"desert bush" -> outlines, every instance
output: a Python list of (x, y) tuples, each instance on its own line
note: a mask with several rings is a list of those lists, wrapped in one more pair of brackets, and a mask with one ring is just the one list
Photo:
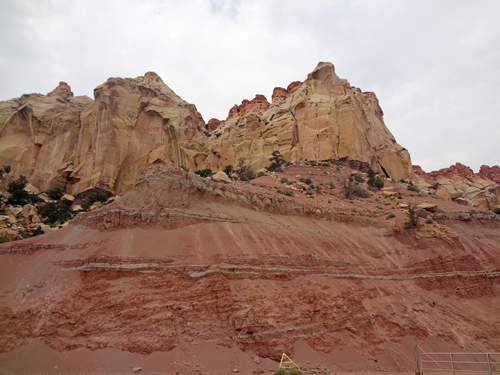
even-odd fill
[(312, 196), (314, 194), (312, 189), (308, 189), (306, 192), (306, 195), (311, 195)]
[(59, 187), (55, 187), (57, 188), (47, 190), (46, 193), (49, 198), (57, 201), (61, 199), (64, 194), (63, 190)]
[(435, 222), (431, 219), (433, 218), (427, 218), (426, 221), (427, 224), (432, 224)]
[(247, 180), (247, 181), (252, 179), (255, 177), (255, 173), (252, 170), (248, 170), (244, 172), (244, 176)]
[(304, 182), (305, 183), (308, 185), (311, 185), (312, 183), (311, 177), (310, 179), (309, 177), (305, 179)]
[(185, 171), (185, 172), (189, 172), (190, 171), (188, 167), (183, 166), (179, 167)]
[(302, 182), (306, 181), (305, 180), (303, 177), (299, 177), (299, 181)]
[(316, 185), (316, 190), (318, 194), (320, 194), (322, 190), (322, 188), (319, 184), (317, 187)]
[(274, 375), (289, 375), (288, 372), (287, 372), (283, 369), (277, 369), (274, 373)]
[(210, 177), (214, 174), (211, 169), (205, 168), (207, 169), (200, 170), (196, 170), (194, 173), (202, 177)]
[(351, 186), (351, 194), (358, 197), (363, 198), (369, 198), (370, 196), (369, 192), (358, 185), (353, 185), (355, 186)]
[(58, 202), (47, 202), (44, 206), (40, 208), (40, 215), (44, 218), (48, 218), (50, 222), (54, 223), (59, 220), (62, 222), (64, 222), (72, 218), (71, 208), (64, 203), (60, 201)]
[(296, 181), (290, 180), (288, 180), (287, 183), (287, 185), (291, 185)]
[(408, 229), (413, 227), (413, 225), (410, 221), (406, 221), (404, 224), (405, 228)]
[(6, 189), (11, 195), (7, 198), (6, 205), (20, 205), (22, 206), (29, 203), (33, 203), (37, 202), (38, 198), (36, 194), (30, 194), (24, 189), (27, 184), (27, 180), (25, 176), (21, 175), (18, 179), (12, 182), (7, 185)]
[(338, 166), (343, 166), (344, 164), (342, 163), (344, 162), (338, 161), (333, 165)]
[(289, 374), (292, 375), (303, 375), (303, 372), (298, 368), (294, 366), (294, 367), (291, 368)]
[(407, 190), (414, 192), (420, 193), (420, 189), (410, 181), (410, 182), (407, 186)]
[(329, 184), (330, 189), (334, 189), (335, 187), (334, 183), (332, 182), (334, 181), (331, 181), (327, 184)]
[(325, 167), (329, 167), (332, 165), (329, 163), (325, 162), (320, 164), (322, 165), (321, 166)]
[(396, 215), (392, 212), (391, 212), (387, 215), (386, 219), (394, 218)]
[(355, 180), (360, 183), (362, 183), (366, 180), (360, 175), (355, 175)]
[(5, 243), (10, 242), (10, 241), (6, 232), (2, 232), (1, 234), (0, 232), (0, 243)]
[(414, 202), (410, 201), (408, 204), (408, 212), (410, 220), (410, 222), (412, 225), (413, 226), (417, 226), (419, 217), (417, 214), (416, 204)]
[(227, 174), (228, 176), (232, 173), (233, 169), (233, 165), (227, 165), (223, 170), (223, 172)]
[(44, 232), (41, 227), (42, 226), (37, 226), (37, 227), (33, 233), (32, 232), (31, 237), (34, 237), (39, 235), (43, 235), (44, 233)]
[(283, 193), (288, 196), (292, 196), (292, 197), (294, 196), (294, 192), (290, 190), (287, 190)]
[(427, 218), (428, 214), (426, 210), (422, 208), (417, 208), (415, 212), (417, 216), (423, 218)]
[(288, 178), (284, 177), (283, 176), (280, 180), (281, 183), (284, 184), (282, 183), (287, 183), (288, 182)]
[(383, 180), (378, 175), (375, 179), (374, 184), (374, 186), (380, 190), (380, 189), (384, 187), (384, 185), (385, 185)]
[(312, 166), (317, 166), (317, 162), (315, 161), (311, 161), (310, 164)]
[(500, 215), (500, 208), (494, 208), (492, 211), (497, 214)]

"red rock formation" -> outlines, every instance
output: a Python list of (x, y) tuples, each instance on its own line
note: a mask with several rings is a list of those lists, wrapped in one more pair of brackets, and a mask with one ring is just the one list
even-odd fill
[(215, 118), (213, 118), (208, 121), (208, 131), (213, 131), (225, 123), (225, 120), (221, 121)]
[(50, 97), (54, 96), (58, 96), (66, 99), (74, 96), (73, 92), (71, 90), (70, 86), (65, 82), (61, 81), (57, 87), (54, 90), (46, 95)]
[(147, 78), (153, 79), (155, 82), (159, 82), (163, 83), (163, 82), (160, 76), (154, 72), (151, 71), (144, 74), (146, 75), (143, 75)]
[(478, 174), (481, 178), (490, 180), (500, 184), (500, 167), (497, 165), (490, 167), (486, 165), (482, 165)]
[(299, 81), (295, 81), (291, 83), (290, 83), (286, 89), (281, 87), (275, 87), (273, 91), (272, 98), (272, 105), (275, 106), (279, 105), (291, 95), (298, 90), (298, 89), (302, 84), (304, 82)]
[(234, 105), (230, 110), (228, 115), (228, 119), (234, 116), (243, 116), (248, 113), (252, 112), (256, 112), (261, 114), (269, 108), (270, 104), (267, 99), (264, 95), (257, 94), (254, 99), (250, 100), (246, 100), (246, 99), (242, 101), (241, 105)]
[(448, 168), (444, 168), (437, 171), (433, 171), (428, 174), (431, 179), (435, 181), (444, 178), (448, 178), (452, 180), (463, 180), (465, 179), (469, 181), (473, 181), (479, 179), (480, 177), (474, 173), (472, 169), (458, 162), (456, 164)]

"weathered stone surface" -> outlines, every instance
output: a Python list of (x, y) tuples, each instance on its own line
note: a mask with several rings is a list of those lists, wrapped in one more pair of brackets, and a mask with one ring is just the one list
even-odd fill
[(232, 180), (228, 177), (226, 173), (222, 171), (220, 171), (212, 176), (212, 179), (217, 182), (232, 183)]
[(29, 183), (25, 186), (24, 190), (31, 194), (35, 194), (36, 195), (40, 193), (40, 192), (36, 187)]
[(213, 118), (209, 120), (207, 126), (208, 124), (208, 128), (207, 130), (211, 132), (217, 129), (217, 128), (225, 123), (225, 120), (223, 121), (218, 120), (218, 119)]
[(0, 230), (0, 237), (5, 237), (9, 240), (7, 241), (14, 241), (21, 240), (22, 238), (17, 231), (5, 228), (1, 229)]
[(269, 158), (274, 150), (278, 150), (288, 161), (355, 160), (366, 163), (377, 172), (395, 179), (408, 178), (413, 174), (409, 155), (407, 151), (397, 144), (394, 138), (385, 125), (382, 118), (383, 114), (374, 93), (364, 93), (336, 75), (333, 65), (329, 63), (320, 63), (303, 84), (299, 82), (286, 90), (277, 88), (273, 94), (273, 104), (269, 105), (263, 96), (257, 95), (252, 101), (243, 101), (241, 105), (232, 107), (224, 125), (217, 129), (218, 137), (210, 137), (208, 141), (206, 167), (217, 170), (229, 164), (236, 165), (239, 158), (245, 158), (251, 163), (253, 171), (269, 165)]
[(31, 94), (7, 101), (0, 102), (0, 165), (10, 165), (12, 170), (8, 178), (9, 182), (22, 175), (26, 176), (31, 184), (41, 191), (57, 186), (64, 186), (72, 160), (80, 129), (80, 114), (85, 106), (92, 103), (91, 99), (85, 96), (62, 98), (58, 95), (48, 96), (37, 94)]
[(18, 214), (22, 211), (22, 209), (21, 207), (7, 206), (6, 208), (5, 206), (5, 211), (6, 215), (15, 217)]
[(497, 173), (500, 168), (497, 166), (490, 167), (486, 166), (482, 166), (480, 171), (477, 175), (468, 167), (460, 163), (457, 163), (453, 166), (428, 173), (426, 173), (418, 166), (412, 166), (416, 175), (432, 184), (437, 196), (446, 201), (452, 201), (456, 203), (486, 210), (490, 210), (500, 202), (500, 185), (493, 179), (498, 178)]
[(196, 107), (179, 98), (155, 73), (149, 72), (144, 76), (133, 79), (111, 78), (94, 90), (95, 100), (92, 107), (82, 112), (82, 127), (70, 179), (71, 184), (67, 192), (73, 195), (90, 188), (99, 188), (120, 194), (130, 189), (139, 173), (146, 166), (155, 163), (177, 166), (185, 166), (195, 170), (197, 156), (202, 150), (202, 133), (205, 124), (198, 118)]
[(69, 85), (65, 82), (61, 81), (57, 87), (54, 90), (47, 94), (48, 97), (57, 96), (65, 99), (74, 97), (74, 95)]
[(421, 208), (427, 211), (434, 212), (435, 212), (438, 210), (438, 206), (436, 204), (426, 203), (421, 203), (417, 205), (416, 208)]
[(395, 196), (399, 194), (399, 189), (396, 187), (388, 187), (386, 188), (382, 188), (381, 191), (384, 194), (388, 196)]

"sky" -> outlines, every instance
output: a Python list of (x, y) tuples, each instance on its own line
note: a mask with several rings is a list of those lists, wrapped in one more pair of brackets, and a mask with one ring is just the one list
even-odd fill
[(500, 0), (285, 0), (140, 0), (0, 0), (0, 100), (7, 100), (28, 93), (49, 93), (62, 81), (68, 82), (75, 94), (93, 97), (93, 89), (111, 77), (136, 77), (153, 70), (183, 99), (196, 105), (206, 122), (211, 118), (225, 119), (230, 108), (244, 99), (251, 99), (257, 94), (264, 94), (270, 102), (274, 86), (285, 87), (293, 81), (303, 81), (320, 61), (333, 62), (337, 75), (364, 91), (375, 91), (383, 110), (385, 123), (400, 144), (409, 150), (413, 162), (428, 172), (461, 162), (477, 172), (481, 165), (500, 165)]

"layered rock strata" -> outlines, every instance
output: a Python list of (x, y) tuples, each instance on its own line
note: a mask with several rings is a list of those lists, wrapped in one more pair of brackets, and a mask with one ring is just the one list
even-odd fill
[(360, 164), (366, 165), (378, 172), (394, 179), (408, 178), (412, 176), (411, 162), (408, 151), (398, 144), (383, 122), (383, 113), (374, 92), (364, 93), (336, 75), (333, 64), (328, 63), (319, 63), (315, 70), (309, 74), (305, 82), (294, 82), (287, 89), (275, 88), (271, 104), (264, 96), (258, 95), (250, 101), (246, 100), (231, 109), (225, 123), (217, 128), (207, 145), (208, 155), (204, 165), (213, 169), (220, 169), (229, 164), (236, 165), (240, 158), (246, 158), (251, 164), (253, 169), (257, 170), (269, 164), (269, 158), (274, 150), (278, 150), (288, 161), (356, 161)]
[(434, 188), (437, 195), (444, 200), (449, 201), (468, 206), (486, 210), (490, 210), (500, 205), (500, 168), (496, 166), (491, 167), (483, 165), (478, 174), (474, 173), (472, 169), (460, 163), (458, 163), (448, 168), (444, 168), (437, 171), (426, 173), (418, 166), (412, 166), (416, 175), (422, 178)]
[(414, 363), (398, 360), (400, 353), (412, 353), (415, 342), (425, 349), (499, 351), (500, 322), (498, 318), (500, 269), (498, 231), (500, 220), (494, 213), (465, 221), (440, 212), (446, 224), (424, 225), (411, 231), (395, 231), (386, 220), (379, 220), (375, 214), (361, 217), (353, 206), (330, 208), (302, 202), (247, 184), (218, 183), (175, 168), (151, 166), (137, 180), (135, 186), (118, 201), (95, 211), (81, 215), (67, 227), (47, 235), (16, 243), (0, 245), (0, 290), (2, 294), (0, 314), (0, 353), (39, 339), (59, 351), (81, 348), (99, 349), (112, 348), (143, 354), (171, 350), (182, 343), (214, 343), (239, 348), (264, 358), (279, 359), (283, 351), (293, 356), (294, 342), (301, 339), (316, 351), (350, 350), (352, 360), (380, 361), (394, 368), (409, 370)]

